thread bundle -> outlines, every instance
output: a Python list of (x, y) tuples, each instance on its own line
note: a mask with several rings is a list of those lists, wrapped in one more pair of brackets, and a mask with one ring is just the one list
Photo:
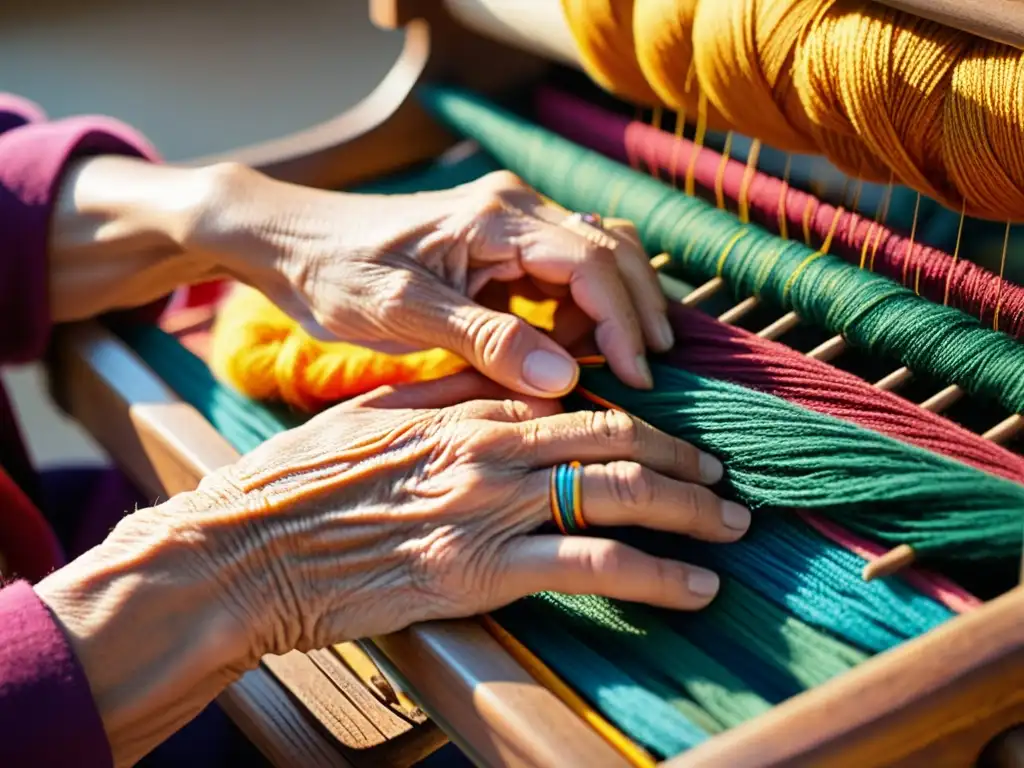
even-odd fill
[[(641, 72), (663, 105), (692, 114), (694, 101), (705, 101), (718, 126), (758, 138), (782, 150), (823, 154), (842, 171), (865, 180), (902, 183), (969, 215), (999, 220), (1024, 221), (1024, 95), (1016, 85), (1024, 79), (1024, 53), (867, 0), (603, 0), (599, 4), (565, 0), (566, 19), (579, 45), (580, 60), (588, 73), (601, 72), (598, 82), (615, 93), (628, 94), (619, 84)], [(692, 62), (692, 73), (682, 73), (677, 62)], [(598, 36), (606, 43), (598, 48), (588, 42)]]
[(943, 381), (957, 384), (969, 393), (993, 400), (1014, 413), (1024, 411), (1024, 347), (1005, 334), (992, 331), (955, 308), (934, 304), (889, 280), (797, 242), (783, 241), (754, 225), (743, 225), (729, 213), (685, 195), (663, 183), (559, 137), (476, 96), (457, 89), (431, 88), (420, 91), (421, 100), (433, 114), (454, 130), (477, 141), (503, 165), (543, 193), (571, 209), (595, 211), (605, 216), (618, 216), (634, 221), (648, 253), (667, 252), (689, 278), (705, 280), (721, 275), (741, 296), (757, 295), (782, 308), (795, 310), (805, 319), (830, 332), (841, 334), (853, 345)]
[(626, 119), (567, 94), (542, 87), (534, 98), (538, 123), (571, 140), (631, 166), (639, 161), (651, 169), (667, 173), (679, 185), (690, 171), (707, 198), (720, 185), (725, 197), (733, 203), (745, 198), (751, 219), (771, 230), (817, 247), (831, 237), (830, 251), (850, 261), (895, 280), (934, 301), (956, 307), (1017, 338), (1024, 336), (1024, 289), (975, 264), (900, 236), (883, 225), (855, 213), (845, 212), (762, 172), (751, 171), (743, 164), (651, 126)]

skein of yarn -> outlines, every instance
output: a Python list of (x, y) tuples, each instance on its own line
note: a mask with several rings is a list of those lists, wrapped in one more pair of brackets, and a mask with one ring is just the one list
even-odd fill
[(1024, 222), (1024, 52), (865, 0), (563, 0), (585, 71), (610, 91), (644, 105), (652, 104), (651, 95), (690, 118), (705, 95), (708, 126), (750, 136), (783, 151), (822, 154), (850, 176), (879, 183), (900, 182), (956, 211), (984, 219)]

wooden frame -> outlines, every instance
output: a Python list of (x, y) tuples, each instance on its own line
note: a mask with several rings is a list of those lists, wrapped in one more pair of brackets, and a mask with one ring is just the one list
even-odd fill
[[(972, 763), (992, 738), (1024, 718), (1024, 588), (1019, 588), (971, 614), (870, 661), (841, 678), (795, 698), (763, 716), (666, 763), (675, 767), (827, 764), (831, 766), (960, 765)], [(544, 61), (486, 40), (459, 27), (440, 1), (371, 0), (371, 13), (379, 25), (404, 30), (405, 44), (397, 65), (371, 96), (352, 110), (308, 131), (220, 156), (196, 159), (197, 164), (229, 159), (249, 164), (279, 178), (314, 186), (337, 187), (368, 179), (435, 156), (453, 142), (409, 97), (415, 84), (426, 77), (454, 80), (483, 92), (529, 81), (544, 69)], [(374, 641), (391, 668), (434, 719), (477, 761), (490, 765), (555, 766), (620, 766), (626, 762), (549, 691), (535, 682), (475, 621), (426, 623)], [(237, 457), (229, 445), (194, 409), (180, 401), (123, 343), (95, 322), (60, 329), (56, 334), (51, 372), (54, 395), (62, 407), (89, 430), (138, 484), (155, 498), (194, 487), (202, 476)], [(358, 702), (339, 707), (344, 689), (292, 656), (269, 659), (225, 692), (219, 703), (271, 760), (279, 765), (407, 765), (439, 744), (439, 736), (430, 726), (413, 727), (362, 750), (344, 730), (365, 713)], [(489, 68), (458, 67), (486, 53)], [(450, 0), (449, 5), (488, 5)]]

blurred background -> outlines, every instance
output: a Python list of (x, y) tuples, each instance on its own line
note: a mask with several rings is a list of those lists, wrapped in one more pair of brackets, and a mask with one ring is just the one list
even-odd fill
[[(399, 55), (401, 38), (370, 25), (367, 0), (179, 0), (166, 3), (108, 0), (4, 0), (0, 5), (0, 92), (13, 92), (38, 102), (52, 118), (91, 113), (110, 114), (134, 126), (152, 140), (167, 161), (175, 162), (280, 136), (330, 118), (356, 104), (378, 84)], [(102, 453), (82, 431), (62, 417), (51, 405), (38, 366), (2, 371), (15, 401), (32, 455), (40, 466), (103, 462)]]

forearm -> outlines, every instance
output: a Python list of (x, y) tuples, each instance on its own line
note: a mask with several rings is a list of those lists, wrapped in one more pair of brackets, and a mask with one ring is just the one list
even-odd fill
[(173, 521), (183, 496), (160, 508), (140, 511), (123, 520), (105, 542), (36, 585), (37, 594), (56, 616), (85, 672), (117, 766), (133, 764), (194, 717), (230, 683), (257, 661), (240, 622), (226, 610), (221, 590), (231, 589), (222, 576), (198, 569), (189, 549), (196, 544), (178, 534)]
[(50, 224), (48, 256), (50, 308), (53, 322), (79, 320), (113, 310), (145, 305), (168, 294), (177, 287), (217, 276), (217, 265), (201, 251), (192, 247), (195, 229), (216, 196), (217, 174), (216, 169), (188, 169), (157, 165), (134, 158), (110, 155), (79, 159), (65, 172)]

